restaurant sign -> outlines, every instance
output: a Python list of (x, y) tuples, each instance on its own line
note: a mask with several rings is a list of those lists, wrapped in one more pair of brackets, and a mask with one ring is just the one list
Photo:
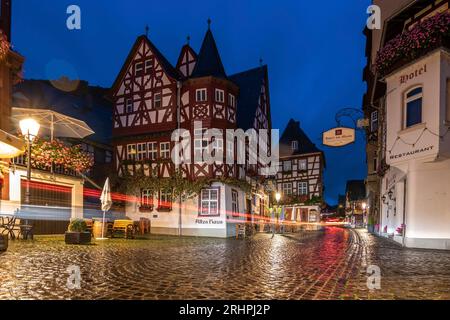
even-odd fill
[(334, 128), (327, 131), (323, 133), (323, 144), (327, 146), (334, 147), (342, 147), (352, 143), (355, 141), (355, 129), (343, 127), (337, 127), (339, 128)]

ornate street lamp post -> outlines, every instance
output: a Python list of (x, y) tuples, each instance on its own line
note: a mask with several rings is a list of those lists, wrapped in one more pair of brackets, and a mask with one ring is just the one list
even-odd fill
[(27, 118), (20, 121), (19, 124), (23, 136), (24, 136), (27, 143), (27, 179), (25, 197), (25, 202), (28, 206), (30, 203), (30, 192), (31, 170), (31, 147), (34, 140), (38, 133), (40, 128), (40, 124), (35, 120), (31, 118)]

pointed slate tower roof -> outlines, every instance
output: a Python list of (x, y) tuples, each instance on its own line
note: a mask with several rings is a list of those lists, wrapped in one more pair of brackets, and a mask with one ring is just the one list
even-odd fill
[(209, 27), (204, 38), (198, 57), (198, 61), (196, 65), (192, 74), (192, 77), (196, 78), (208, 76), (211, 76), (219, 78), (227, 78), (224, 67), (222, 63), (218, 49), (212, 33)]

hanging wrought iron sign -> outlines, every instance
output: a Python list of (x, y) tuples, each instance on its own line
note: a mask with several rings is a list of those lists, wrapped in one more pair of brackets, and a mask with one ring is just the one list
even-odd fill
[(342, 147), (350, 144), (354, 142), (355, 142), (355, 129), (344, 127), (338, 127), (329, 130), (323, 133), (323, 145), (331, 147)]

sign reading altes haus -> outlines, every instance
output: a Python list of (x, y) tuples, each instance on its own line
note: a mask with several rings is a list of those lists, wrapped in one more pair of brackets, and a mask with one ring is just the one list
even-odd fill
[(338, 128), (334, 128), (323, 133), (323, 144), (327, 146), (334, 147), (340, 147), (345, 146), (354, 142), (355, 140), (355, 130), (351, 128), (340, 127)]

